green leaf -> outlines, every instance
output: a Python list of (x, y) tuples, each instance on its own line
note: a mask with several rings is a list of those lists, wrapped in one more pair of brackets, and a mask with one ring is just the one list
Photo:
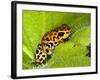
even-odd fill
[[(47, 68), (51, 68), (72, 67), (86, 66), (90, 66), (91, 60), (90, 62), (90, 57), (87, 57), (86, 55), (89, 51), (86, 47), (90, 45), (90, 31), (91, 33), (90, 24), (90, 14), (86, 13), (79, 13), (61, 12), (53, 12), (39, 11), (23, 10), (23, 43), (23, 61), (22, 65), (23, 69)], [(52, 29), (53, 29), (63, 24), (66, 24), (70, 26), (73, 32), (73, 35), (72, 35), (70, 40), (60, 44), (60, 45), (57, 46), (53, 52), (53, 54), (50, 59), (47, 60), (46, 63), (38, 66), (34, 66), (36, 65), (31, 63), (34, 62), (34, 57), (37, 46), (44, 34)]]

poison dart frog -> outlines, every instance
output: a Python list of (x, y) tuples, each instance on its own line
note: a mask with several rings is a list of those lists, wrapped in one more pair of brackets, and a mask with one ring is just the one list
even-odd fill
[(53, 54), (53, 49), (54, 51), (55, 47), (61, 43), (65, 42), (65, 41), (69, 40), (70, 35), (71, 37), (72, 32), (70, 27), (66, 24), (62, 24), (61, 26), (57, 27), (46, 33), (44, 35), (41, 40), (41, 41), (38, 45), (36, 50), (35, 59), (36, 64), (41, 64), (45, 61), (48, 56)]

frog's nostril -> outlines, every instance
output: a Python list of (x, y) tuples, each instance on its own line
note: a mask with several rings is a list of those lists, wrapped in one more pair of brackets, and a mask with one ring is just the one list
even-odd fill
[(58, 36), (63, 36), (64, 34), (64, 32), (60, 32), (59, 31)]

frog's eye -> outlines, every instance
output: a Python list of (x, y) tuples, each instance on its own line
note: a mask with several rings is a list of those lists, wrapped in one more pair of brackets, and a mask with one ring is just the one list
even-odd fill
[(63, 36), (64, 34), (64, 32), (60, 32), (59, 31), (58, 36)]

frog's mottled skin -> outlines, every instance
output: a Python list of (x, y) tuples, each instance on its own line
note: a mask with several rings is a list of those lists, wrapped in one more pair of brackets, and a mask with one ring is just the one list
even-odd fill
[(40, 64), (43, 63), (43, 60), (44, 62), (48, 55), (51, 55), (53, 50), (54, 50), (56, 46), (65, 41), (69, 39), (67, 38), (69, 38), (71, 34), (71, 30), (68, 25), (64, 24), (62, 25), (61, 26), (54, 29), (44, 34), (44, 35), (39, 45), (38, 46), (37, 50), (36, 51), (35, 60), (36, 64)]

